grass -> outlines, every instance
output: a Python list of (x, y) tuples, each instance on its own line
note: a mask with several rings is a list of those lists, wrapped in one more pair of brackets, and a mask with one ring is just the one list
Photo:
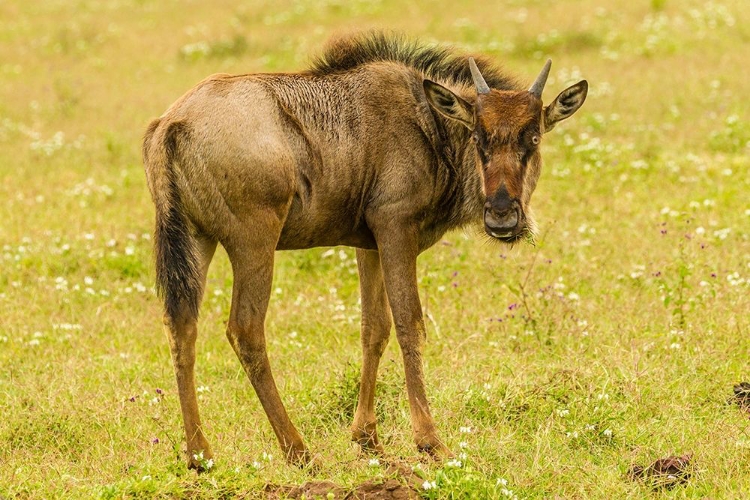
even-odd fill
[[(209, 73), (295, 70), (304, 67), (331, 34), (378, 26), (487, 53), (517, 74), (531, 80), (548, 55), (555, 60), (546, 98), (582, 76), (592, 85), (588, 101), (575, 117), (553, 131), (545, 142), (545, 169), (533, 201), (543, 235), (535, 248), (524, 244), (512, 250), (486, 243), (472, 232), (450, 234), (419, 259), (420, 291), (429, 326), (425, 360), (429, 393), (443, 438), (462, 458), (461, 468), (423, 461), (412, 446), (400, 355), (393, 341), (384, 357), (378, 390), (379, 429), (388, 452), (416, 467), (433, 488), (422, 490), (426, 498), (613, 498), (672, 497), (737, 498), (750, 489), (750, 420), (736, 407), (725, 404), (734, 383), (748, 379), (750, 293), (749, 82), (742, 71), (749, 57), (750, 30), (742, 0), (621, 2), (463, 2), (327, 1), (137, 2), (5, 2), (0, 4), (0, 324), (0, 496), (6, 498), (263, 497), (263, 487), (326, 479), (347, 487), (386, 475), (385, 465), (372, 465), (347, 441), (359, 367), (358, 288), (354, 251), (345, 247), (278, 254), (267, 334), (272, 365), (289, 413), (324, 464), (315, 474), (285, 466), (261, 407), (224, 336), (231, 286), (230, 265), (221, 251), (213, 262), (201, 318), (197, 372), (203, 417), (217, 457), (214, 471), (200, 476), (185, 469), (179, 406), (158, 302), (152, 290), (151, 240), (153, 213), (140, 161), (140, 138), (148, 121)], [(626, 477), (631, 465), (693, 452), (694, 473), (686, 485), (655, 491)]]

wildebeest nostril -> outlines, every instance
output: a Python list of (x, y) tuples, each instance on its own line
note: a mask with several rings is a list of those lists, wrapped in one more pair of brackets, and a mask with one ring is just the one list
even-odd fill
[(511, 209), (501, 213), (499, 213), (493, 209), (489, 209), (485, 211), (485, 224), (491, 229), (495, 231), (511, 231), (515, 229), (518, 223), (519, 219), (517, 210)]

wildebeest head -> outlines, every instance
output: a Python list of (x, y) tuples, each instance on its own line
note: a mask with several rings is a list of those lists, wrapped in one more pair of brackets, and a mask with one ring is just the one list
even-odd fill
[(541, 157), (539, 148), (543, 134), (550, 130), (559, 122), (567, 118), (580, 108), (586, 97), (589, 84), (584, 80), (565, 89), (547, 106), (543, 106), (541, 96), (550, 70), (551, 60), (547, 62), (534, 83), (527, 91), (489, 89), (473, 58), (469, 58), (469, 65), (476, 89), (476, 99), (473, 105), (445, 87), (429, 80), (424, 80), (424, 89), (429, 102), (434, 109), (445, 117), (458, 121), (471, 130), (476, 153), (476, 164), (481, 176), (483, 192), (485, 196), (484, 213), (484, 224), (487, 234), (504, 242), (512, 243), (527, 235), (533, 235), (535, 227), (529, 207), (529, 202), (541, 172)]

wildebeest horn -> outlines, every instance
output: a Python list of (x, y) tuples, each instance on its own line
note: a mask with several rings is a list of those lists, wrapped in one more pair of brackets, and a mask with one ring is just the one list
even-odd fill
[(549, 58), (537, 78), (528, 91), (532, 94), (541, 99), (543, 90), (545, 86), (550, 70), (551, 66), (551, 61)]
[(476, 64), (474, 59), (470, 56), (469, 61), (470, 70), (476, 87), (476, 89), (478, 94), (487, 94), (491, 91), (484, 79)]

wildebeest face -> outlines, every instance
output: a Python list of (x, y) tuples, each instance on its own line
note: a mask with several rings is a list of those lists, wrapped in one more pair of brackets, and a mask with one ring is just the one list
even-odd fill
[(471, 136), (475, 147), (477, 168), (480, 173), (485, 200), (484, 209), (484, 224), (487, 234), (504, 242), (512, 243), (527, 235), (533, 235), (535, 227), (529, 204), (541, 172), (540, 144), (543, 134), (553, 128), (558, 122), (571, 116), (584, 102), (588, 86), (586, 81), (582, 81), (566, 89), (547, 107), (542, 106), (541, 94), (551, 66), (548, 62), (529, 91), (503, 91), (489, 89), (474, 62), (471, 58), (470, 65), (477, 92), (474, 105), (434, 82), (425, 81), (425, 91), (431, 105), (444, 116), (457, 120), (471, 130)]

